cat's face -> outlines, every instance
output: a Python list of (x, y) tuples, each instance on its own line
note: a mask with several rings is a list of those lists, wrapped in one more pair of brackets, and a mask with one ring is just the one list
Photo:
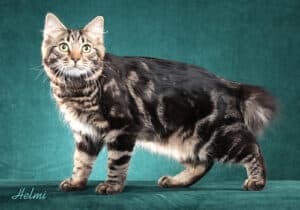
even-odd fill
[(52, 14), (47, 14), (44, 29), (44, 37), (42, 45), (42, 51), (43, 63), (46, 71), (51, 80), (59, 80), (67, 78), (73, 79), (77, 78), (92, 79), (93, 77), (100, 76), (102, 69), (102, 63), (105, 51), (103, 43), (103, 17), (97, 17), (95, 18), (81, 30), (72, 30), (68, 29), (61, 23), (57, 17)]

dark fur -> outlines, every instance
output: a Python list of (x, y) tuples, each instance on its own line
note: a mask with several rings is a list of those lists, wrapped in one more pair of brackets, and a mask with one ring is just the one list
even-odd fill
[[(122, 93), (121, 96), (114, 97), (110, 91), (103, 92), (100, 101), (103, 112), (103, 116), (111, 122), (111, 129), (118, 129), (130, 125), (132, 131), (138, 133), (140, 129), (144, 129), (143, 121), (136, 104), (126, 86), (129, 72), (133, 71), (137, 73), (139, 80), (134, 87), (137, 96), (143, 100), (145, 112), (149, 114), (153, 128), (146, 132), (157, 134), (162, 138), (166, 138), (176, 131), (180, 126), (184, 126), (184, 132), (195, 129), (195, 122), (212, 114), (214, 108), (218, 110), (215, 120), (211, 122), (204, 122), (202, 127), (198, 131), (203, 140), (207, 142), (215, 130), (222, 130), (223, 126), (240, 123), (243, 128), (244, 120), (241, 105), (252, 95), (259, 94), (258, 102), (260, 105), (269, 109), (274, 113), (276, 109), (274, 98), (261, 88), (228, 81), (220, 78), (208, 72), (203, 69), (192, 65), (176, 62), (153, 58), (139, 57), (119, 57), (106, 53), (104, 60), (104, 70), (100, 82), (103, 86), (112, 79), (115, 79)], [(167, 124), (163, 125), (159, 122), (157, 113), (158, 97), (162, 97), (162, 104), (165, 108), (164, 117)], [(143, 91), (150, 80), (154, 85), (153, 98), (150, 100), (146, 97)], [(128, 113), (125, 117), (120, 120), (109, 115), (109, 110), (115, 106), (120, 113)], [(139, 63), (144, 62), (152, 70), (147, 71)], [(213, 91), (217, 98), (212, 99)], [(250, 127), (255, 127), (255, 125), (247, 125)], [(129, 114), (126, 110), (130, 110)], [(249, 134), (250, 132), (245, 128)]]

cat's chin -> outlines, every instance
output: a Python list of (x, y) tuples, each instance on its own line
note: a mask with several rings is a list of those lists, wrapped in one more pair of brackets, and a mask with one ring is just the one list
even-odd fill
[(70, 68), (67, 68), (62, 70), (63, 74), (67, 76), (76, 77), (80, 77), (88, 74), (90, 72), (87, 70), (74, 67)]

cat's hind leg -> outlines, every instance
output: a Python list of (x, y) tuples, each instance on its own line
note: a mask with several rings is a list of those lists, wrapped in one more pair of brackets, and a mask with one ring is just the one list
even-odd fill
[(264, 162), (262, 154), (259, 146), (254, 135), (243, 125), (239, 124), (232, 124), (234, 125), (227, 126), (219, 130), (214, 141), (214, 154), (217, 160), (221, 162), (225, 162), (241, 164), (246, 168), (248, 177), (244, 183), (244, 190), (262, 190), (266, 183), (266, 175)]
[(247, 173), (248, 177), (245, 181), (243, 186), (244, 190), (261, 190), (265, 187), (266, 181), (266, 175), (264, 161), (263, 157), (260, 150), (259, 146), (257, 145), (258, 144), (254, 145), (255, 151), (251, 154), (248, 155), (240, 161), (245, 166)]
[(181, 172), (178, 174), (174, 176), (162, 176), (158, 181), (158, 185), (165, 188), (170, 187), (185, 187), (189, 186), (193, 184), (202, 178), (211, 168), (213, 164), (213, 161), (209, 161), (205, 162), (196, 164), (184, 164), (186, 168)]

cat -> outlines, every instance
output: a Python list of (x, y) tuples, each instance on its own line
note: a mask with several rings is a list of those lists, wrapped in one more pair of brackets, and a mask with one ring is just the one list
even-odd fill
[(96, 157), (105, 144), (108, 150), (108, 172), (106, 181), (96, 186), (96, 193), (103, 194), (115, 194), (123, 191), (125, 185), (130, 159), (135, 145), (139, 145), (154, 152), (166, 155), (176, 160), (185, 166), (185, 170), (174, 176), (162, 176), (158, 181), (158, 185), (162, 187), (183, 187), (192, 185), (204, 176), (212, 167), (214, 162), (231, 163), (236, 163), (244, 166), (248, 176), (243, 185), (244, 190), (262, 190), (266, 183), (266, 174), (263, 156), (256, 139), (275, 115), (277, 110), (276, 99), (263, 88), (231, 81), (219, 77), (197, 66), (168, 60), (146, 57), (120, 57), (105, 52), (104, 41), (104, 20), (102, 16), (96, 17), (80, 30), (73, 30), (66, 28), (63, 24), (54, 14), (48, 13), (45, 19), (42, 47), (42, 60), (45, 71), (49, 79), (54, 98), (65, 120), (73, 131), (76, 147), (74, 154), (74, 164), (72, 176), (61, 182), (60, 187), (62, 191), (82, 190), (86, 185)]

